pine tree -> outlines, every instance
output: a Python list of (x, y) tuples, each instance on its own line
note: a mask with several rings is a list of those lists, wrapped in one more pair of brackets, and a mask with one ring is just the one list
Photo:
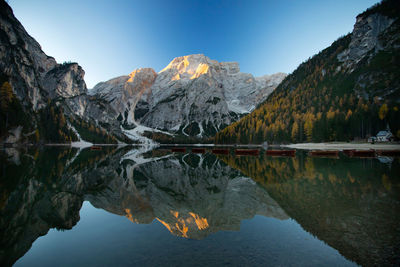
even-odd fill
[(299, 131), (299, 127), (297, 121), (295, 121), (292, 126), (291, 137), (293, 142), (296, 142), (297, 140), (298, 133)]
[(387, 104), (384, 104), (380, 107), (379, 112), (379, 117), (382, 121), (385, 118), (388, 112), (388, 108)]
[(40, 139), (40, 136), (39, 131), (37, 128), (35, 131), (35, 141), (38, 143)]

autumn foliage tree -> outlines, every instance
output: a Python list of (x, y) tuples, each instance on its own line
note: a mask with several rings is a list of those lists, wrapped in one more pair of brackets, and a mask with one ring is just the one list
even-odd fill
[(2, 111), (4, 111), (6, 115), (6, 118), (5, 127), (8, 128), (8, 121), (9, 107), (12, 102), (14, 96), (13, 91), (11, 86), (8, 82), (4, 82), (1, 87), (0, 90), (0, 104)]

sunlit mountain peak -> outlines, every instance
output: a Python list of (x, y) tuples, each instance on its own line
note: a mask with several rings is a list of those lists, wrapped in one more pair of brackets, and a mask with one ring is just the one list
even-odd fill
[(220, 62), (213, 60), (202, 54), (193, 54), (174, 58), (164, 69), (159, 72), (159, 74), (169, 75), (171, 81), (185, 80), (189, 80), (196, 79), (203, 75), (207, 74), (211, 74), (213, 72), (225, 71), (230, 74), (234, 74), (240, 72), (239, 64), (236, 62)]

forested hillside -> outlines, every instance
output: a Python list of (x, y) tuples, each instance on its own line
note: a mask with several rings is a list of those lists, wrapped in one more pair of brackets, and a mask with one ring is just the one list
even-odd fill
[(264, 142), (345, 141), (373, 136), (379, 131), (389, 126), (394, 135), (400, 138), (400, 9), (400, 1), (384, 1), (358, 16), (353, 32), (340, 38), (327, 48), (303, 63), (279, 85), (266, 101), (251, 113), (226, 128), (217, 134), (215, 139), (216, 143), (259, 143)]

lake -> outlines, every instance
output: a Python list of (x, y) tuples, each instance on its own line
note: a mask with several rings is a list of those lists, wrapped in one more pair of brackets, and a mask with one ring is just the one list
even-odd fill
[(304, 151), (298, 150), (295, 157), (266, 156), (264, 152), (256, 156), (214, 155), (209, 148), (203, 155), (188, 151), (179, 153), (163, 147), (152, 150), (141, 147), (111, 147), (96, 150), (61, 147), (48, 147), (8, 148), (0, 151), (0, 266), (161, 266), (313, 266), (400, 265), (400, 159), (391, 157), (360, 158), (347, 156), (340, 153), (338, 157), (311, 157)]

